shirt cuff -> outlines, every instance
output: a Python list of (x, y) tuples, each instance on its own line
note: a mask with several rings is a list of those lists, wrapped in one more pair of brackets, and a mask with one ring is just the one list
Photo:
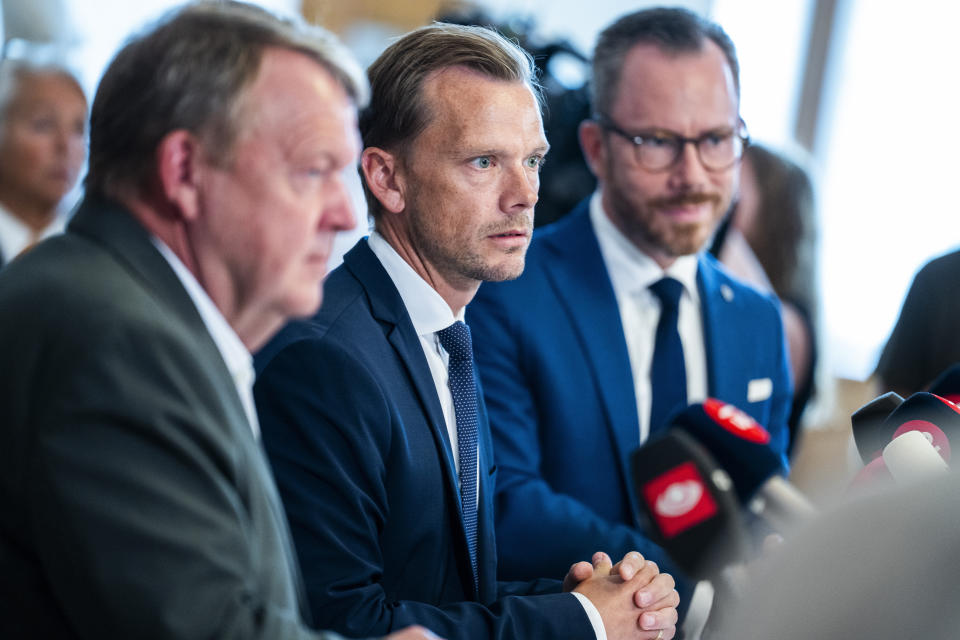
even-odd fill
[(596, 640), (608, 640), (605, 631), (602, 619), (599, 612), (593, 603), (585, 596), (577, 592), (571, 592), (578, 600), (584, 609), (593, 628), (596, 636)]

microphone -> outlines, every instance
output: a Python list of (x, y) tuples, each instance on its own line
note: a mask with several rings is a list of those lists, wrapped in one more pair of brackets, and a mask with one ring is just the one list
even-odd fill
[(704, 446), (731, 478), (740, 501), (754, 513), (762, 517), (775, 528), (782, 531), (793, 527), (797, 522), (813, 517), (817, 511), (808, 499), (784, 478), (786, 471), (782, 458), (769, 447), (770, 435), (753, 418), (733, 405), (708, 397), (702, 404), (693, 404), (673, 416), (671, 428), (683, 430)]
[(851, 421), (854, 440), (859, 454), (864, 464), (867, 465), (881, 454), (882, 449), (891, 440), (892, 432), (886, 432), (881, 427), (885, 419), (898, 407), (903, 403), (903, 398), (895, 392), (886, 392), (861, 407), (851, 415)]
[(950, 366), (936, 378), (929, 388), (929, 393), (939, 396), (956, 404), (960, 401), (960, 363)]
[(948, 464), (951, 457), (950, 439), (960, 443), (960, 407), (939, 396), (925, 392), (917, 392), (907, 398), (883, 421), (879, 431), (891, 434), (888, 442), (909, 431), (921, 431)]
[(749, 552), (749, 540), (729, 475), (719, 467), (705, 449), (684, 432), (671, 430), (651, 438), (631, 454), (631, 468), (635, 499), (651, 539), (662, 547), (686, 574), (697, 579), (710, 578), (719, 575), (726, 565), (746, 557)]
[(925, 480), (948, 473), (950, 468), (924, 432), (912, 430), (898, 436), (884, 448), (882, 458), (893, 478), (900, 484)]

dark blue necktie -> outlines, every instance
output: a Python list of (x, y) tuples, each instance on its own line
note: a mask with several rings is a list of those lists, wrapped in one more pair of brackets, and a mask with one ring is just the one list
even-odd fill
[(672, 278), (666, 277), (650, 286), (651, 291), (658, 297), (661, 303), (661, 313), (656, 332), (654, 351), (650, 375), (652, 396), (649, 434), (653, 434), (667, 426), (666, 421), (674, 411), (687, 405), (685, 362), (682, 345), (678, 330), (678, 315), (680, 298), (683, 291), (683, 284)]
[(460, 486), (460, 498), (475, 587), (478, 583), (477, 556), (477, 444), (478, 424), (477, 391), (473, 370), (472, 342), (469, 328), (463, 321), (458, 321), (437, 333), (443, 347), (449, 355), (448, 384), (454, 403), (457, 431)]

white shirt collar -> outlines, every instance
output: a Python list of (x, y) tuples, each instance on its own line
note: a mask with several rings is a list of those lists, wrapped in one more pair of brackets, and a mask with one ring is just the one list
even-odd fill
[(368, 239), (369, 247), (381, 262), (397, 289), (418, 335), (423, 336), (437, 332), (464, 318), (464, 309), (455, 317), (449, 306), (439, 293), (414, 270), (378, 232), (372, 231)]
[(157, 237), (151, 235), (151, 240), (172, 268), (194, 304), (204, 324), (211, 336), (234, 382), (255, 436), (260, 433), (255, 411), (252, 407), (252, 388), (255, 376), (252, 356), (210, 297), (193, 275), (171, 249)]
[(615, 291), (626, 293), (636, 293), (647, 289), (655, 282), (666, 276), (673, 277), (682, 283), (685, 291), (696, 304), (699, 298), (696, 279), (698, 264), (697, 255), (680, 256), (665, 271), (649, 256), (641, 250), (614, 225), (604, 210), (599, 189), (592, 196), (589, 205), (589, 215), (610, 277)]
[[(21, 220), (4, 208), (0, 206), (0, 254), (4, 262), (9, 262), (19, 255), (34, 239), (33, 231)], [(36, 242), (63, 231), (66, 225), (66, 215), (60, 213), (54, 217), (50, 224), (36, 237)]]

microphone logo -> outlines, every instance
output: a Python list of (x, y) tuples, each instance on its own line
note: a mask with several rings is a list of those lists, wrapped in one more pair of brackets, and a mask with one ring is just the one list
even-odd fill
[(719, 511), (718, 506), (708, 489), (705, 481), (695, 463), (689, 461), (682, 463), (647, 482), (642, 490), (644, 500), (657, 528), (664, 538), (671, 538), (717, 515)]
[(758, 444), (767, 444), (770, 440), (770, 434), (749, 415), (733, 405), (725, 403), (713, 398), (707, 398), (703, 404), (703, 409), (711, 419), (731, 433), (750, 442)]
[(943, 430), (934, 424), (924, 420), (911, 420), (901, 425), (893, 434), (892, 440), (909, 431), (920, 431), (946, 462), (950, 462), (951, 452), (949, 440)]
[(701, 498), (703, 493), (703, 486), (695, 480), (687, 480), (669, 485), (665, 491), (657, 498), (655, 506), (656, 513), (668, 517), (676, 517), (684, 515), (694, 508)]

